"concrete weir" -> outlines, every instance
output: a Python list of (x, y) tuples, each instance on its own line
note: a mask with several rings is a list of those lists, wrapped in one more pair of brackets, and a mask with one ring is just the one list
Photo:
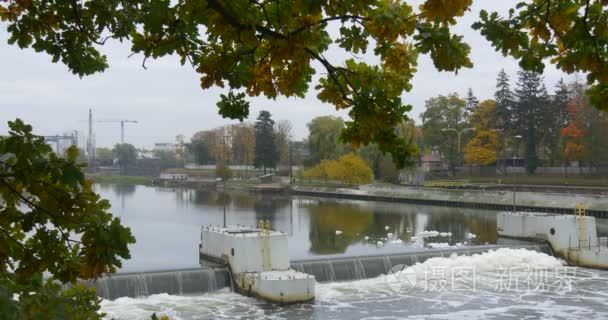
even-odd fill
[(314, 299), (315, 277), (305, 273), (290, 269), (286, 233), (270, 230), (268, 223), (264, 228), (257, 228), (242, 226), (230, 226), (226, 227), (210, 226), (203, 226), (201, 232), (200, 256), (204, 258), (226, 264), (231, 272), (235, 289), (244, 294), (256, 296), (272, 302), (281, 303), (294, 303), (308, 301)]
[(549, 244), (556, 255), (565, 259), (572, 265), (593, 268), (608, 269), (608, 238), (597, 236), (597, 229), (595, 217), (585, 216), (583, 207), (579, 207), (576, 215), (560, 215), (537, 212), (502, 212), (497, 215), (497, 228), (499, 237), (521, 239), (532, 239), (545, 241)]
[[(373, 278), (389, 273), (392, 267), (399, 264), (411, 265), (424, 262), (429, 258), (447, 256), (452, 254), (463, 255), (473, 255), (500, 248), (523, 248), (552, 255), (550, 247), (545, 242), (527, 243), (515, 240), (508, 240), (508, 244), (471, 246), (445, 249), (427, 249), (387, 255), (374, 254), (362, 256), (327, 256), (291, 261), (288, 267), (312, 275), (316, 281), (322, 283), (327, 282), (361, 280)], [(122, 297), (144, 297), (155, 294), (167, 293), (174, 295), (189, 295), (205, 293), (223, 289), (229, 289), (234, 290), (234, 282), (227, 267), (208, 261), (209, 257), (200, 254), (202, 268), (121, 273), (105, 277), (89, 284), (97, 288), (97, 293), (101, 298), (113, 300)], [(261, 277), (267, 276), (262, 273)]]

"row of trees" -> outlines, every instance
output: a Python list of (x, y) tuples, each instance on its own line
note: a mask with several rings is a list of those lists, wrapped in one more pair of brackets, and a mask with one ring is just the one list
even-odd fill
[[(528, 173), (533, 173), (540, 164), (555, 166), (578, 160), (592, 166), (608, 161), (608, 120), (607, 115), (591, 107), (583, 86), (576, 82), (567, 85), (562, 79), (557, 83), (553, 94), (549, 94), (541, 76), (536, 72), (520, 71), (514, 90), (511, 86), (508, 75), (502, 70), (498, 73), (495, 98), (479, 102), (470, 89), (464, 99), (455, 93), (431, 98), (426, 101), (426, 110), (421, 114), (422, 126), (417, 128), (412, 120), (403, 121), (393, 131), (410, 146), (412, 157), (405, 161), (411, 163), (418, 161), (418, 148), (428, 152), (435, 148), (443, 157), (452, 171), (460, 164), (487, 165), (498, 164), (503, 170), (510, 159), (526, 159), (517, 161), (525, 164)], [(364, 160), (372, 170), (376, 178), (387, 181), (397, 181), (399, 163), (395, 164), (390, 154), (382, 152), (376, 144), (369, 144), (356, 149), (339, 139), (346, 122), (341, 117), (323, 116), (315, 118), (308, 124), (309, 136), (304, 142), (293, 143), (296, 147), (303, 143), (307, 146), (308, 156), (301, 162), (301, 153), (297, 152), (296, 160), (292, 159), (292, 126), (288, 120), (275, 122), (268, 111), (261, 111), (255, 123), (245, 122), (198, 132), (187, 142), (176, 143), (183, 150), (181, 157), (198, 164), (214, 164), (227, 170), (228, 165), (251, 165), (265, 170), (269, 168), (288, 168), (290, 162), (313, 167), (325, 160), (336, 160), (341, 156), (353, 152)], [(104, 149), (97, 150), (100, 160), (117, 159), (122, 168), (135, 165), (136, 151), (132, 145), (115, 145), (114, 150)], [(179, 166), (179, 151), (158, 151), (157, 157), (170, 166)]]
[(201, 131), (194, 134), (189, 143), (184, 144), (193, 162), (200, 165), (213, 164), (224, 166), (228, 164), (253, 166), (264, 170), (289, 167), (290, 157), (290, 142), (292, 138), (292, 125), (288, 120), (274, 121), (270, 112), (263, 110), (259, 114), (255, 123), (246, 122), (224, 126), (209, 130)]
[[(343, 119), (339, 117), (329, 116), (321, 116), (313, 119), (307, 125), (309, 133), (306, 143), (308, 147), (309, 155), (305, 160), (303, 164), (309, 167), (328, 167), (323, 165), (323, 160), (337, 160), (342, 156), (352, 153), (364, 160), (366, 164), (370, 167), (375, 177), (382, 180), (394, 182), (398, 179), (399, 171), (397, 168), (399, 164), (395, 164), (391, 155), (381, 151), (377, 144), (370, 144), (362, 146), (358, 148), (352, 148), (351, 144), (342, 142), (340, 137), (342, 131), (345, 127), (345, 123)], [(419, 131), (412, 120), (408, 120), (401, 123), (393, 130), (395, 134), (405, 141), (410, 149), (409, 152), (412, 156), (406, 159), (401, 165), (411, 164), (417, 160), (418, 150)], [(319, 171), (315, 169), (307, 174), (321, 179), (325, 179), (328, 174), (313, 174)], [(365, 174), (362, 172), (352, 172), (353, 175)]]
[(437, 96), (426, 101), (426, 110), (421, 116), (423, 123), (422, 127), (423, 147), (428, 148), (437, 147), (452, 169), (463, 162), (470, 164), (481, 165), (499, 164), (503, 169), (508, 159), (523, 158), (527, 173), (532, 174), (542, 164), (550, 166), (566, 164), (572, 161), (583, 162), (590, 166), (595, 166), (608, 161), (608, 116), (590, 105), (589, 100), (585, 93), (585, 88), (578, 81), (567, 85), (562, 79), (557, 83), (553, 94), (549, 93), (540, 74), (527, 71), (518, 71), (518, 81), (512, 90), (508, 76), (502, 69), (497, 78), (497, 85), (493, 100), (478, 101), (470, 89), (464, 100), (454, 93), (447, 96)]
[(176, 148), (171, 150), (163, 150), (157, 149), (150, 151), (141, 149), (139, 150), (131, 144), (125, 143), (117, 144), (112, 148), (101, 147), (96, 149), (96, 161), (99, 166), (119, 166), (123, 174), (144, 175), (156, 175), (163, 169), (179, 167), (183, 167), (183, 157), (180, 151), (180, 145), (176, 142)]
[[(470, 89), (464, 98), (455, 93), (433, 97), (425, 102), (425, 111), (421, 114), (422, 126), (416, 127), (413, 121), (402, 122), (394, 131), (411, 145), (413, 150), (420, 149), (427, 153), (436, 150), (448, 164), (448, 168), (453, 172), (457, 166), (464, 164), (477, 165), (496, 165), (504, 172), (509, 161), (512, 165), (524, 165), (528, 174), (533, 174), (539, 166), (567, 166), (574, 161), (591, 167), (608, 164), (608, 115), (591, 106), (585, 87), (577, 81), (568, 84), (561, 80), (555, 84), (553, 93), (549, 93), (540, 74), (528, 71), (519, 71), (516, 84), (512, 88), (508, 74), (502, 69), (498, 75), (494, 99), (479, 101)], [(350, 145), (341, 142), (340, 135), (345, 123), (341, 117), (323, 116), (314, 118), (308, 125), (309, 135), (307, 140), (309, 155), (303, 164), (314, 169), (308, 172), (309, 176), (327, 178), (327, 174), (317, 174), (327, 167), (323, 160), (335, 160), (343, 155), (354, 152), (366, 162), (378, 180), (395, 181), (399, 172), (390, 155), (384, 153), (373, 143), (353, 150)], [(419, 158), (412, 157), (412, 163)], [(418, 155), (414, 150), (410, 153)]]

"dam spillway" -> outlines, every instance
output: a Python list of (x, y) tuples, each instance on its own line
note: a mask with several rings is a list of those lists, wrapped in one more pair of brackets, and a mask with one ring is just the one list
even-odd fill
[(188, 295), (197, 294), (215, 291), (223, 288), (230, 287), (231, 281), (229, 270), (225, 267), (207, 267), (205, 268), (197, 268), (187, 269), (116, 274), (104, 277), (90, 284), (96, 288), (98, 296), (102, 298), (111, 300), (122, 297), (143, 297), (155, 294), (164, 293), (175, 295)]
[[(392, 266), (401, 264), (410, 265), (423, 262), (430, 258), (437, 257), (446, 257), (453, 254), (462, 255), (471, 255), (501, 248), (528, 249), (552, 255), (551, 247), (544, 243), (527, 243), (523, 244), (488, 245), (426, 250), (384, 255), (370, 255), (349, 257), (337, 256), (328, 256), (311, 259), (291, 261), (291, 268), (313, 275), (318, 282), (330, 282), (360, 280), (374, 278), (390, 272)], [(89, 284), (96, 287), (98, 296), (104, 299), (112, 300), (122, 297), (144, 297), (155, 294), (165, 293), (173, 295), (190, 295), (201, 294), (231, 287), (232, 280), (228, 268), (217, 266), (207, 266), (202, 268), (126, 273), (120, 273), (102, 278)]]
[(422, 263), (428, 259), (436, 257), (447, 257), (453, 254), (462, 255), (467, 255), (480, 254), (487, 251), (502, 248), (525, 249), (532, 250), (552, 255), (551, 247), (544, 243), (530, 243), (528, 244), (496, 245), (488, 245), (417, 251), (386, 255), (370, 255), (351, 257), (332, 257), (292, 261), (291, 266), (296, 270), (314, 275), (318, 282), (326, 282), (360, 280), (374, 278), (379, 276), (388, 274), (393, 266), (400, 265), (412, 266), (418, 263)]

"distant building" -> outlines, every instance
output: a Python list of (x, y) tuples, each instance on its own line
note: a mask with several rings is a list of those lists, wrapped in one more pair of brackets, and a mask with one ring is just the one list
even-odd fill
[(140, 159), (159, 159), (159, 157), (155, 155), (154, 151), (146, 150), (138, 150), (138, 153), (137, 158)]
[(420, 165), (424, 172), (436, 172), (440, 171), (447, 170), (447, 167), (444, 162), (439, 148), (435, 146), (432, 149), (430, 153), (425, 153), (421, 156), (420, 161)]
[(158, 142), (154, 144), (154, 146), (153, 150), (164, 151), (175, 151), (176, 147), (176, 145), (175, 143), (165, 142)]
[(159, 178), (162, 180), (187, 180), (188, 178), (188, 174), (182, 173), (178, 173), (162, 172)]

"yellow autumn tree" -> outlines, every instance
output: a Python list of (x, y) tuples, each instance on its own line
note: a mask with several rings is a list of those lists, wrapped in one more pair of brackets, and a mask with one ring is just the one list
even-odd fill
[(363, 184), (373, 182), (373, 172), (363, 159), (354, 153), (350, 153), (346, 155), (343, 155), (331, 164), (329, 173), (330, 179), (339, 181), (350, 184)]
[(329, 173), (330, 169), (329, 168), (332, 164), (333, 160), (322, 160), (320, 163), (304, 172), (304, 176), (307, 178), (324, 180), (326, 183), (329, 178)]
[(499, 137), (498, 132), (491, 127), (491, 120), (495, 112), (496, 104), (495, 100), (483, 100), (473, 111), (471, 117), (471, 122), (475, 128), (475, 135), (469, 142), (465, 148), (465, 161), (467, 164), (486, 165), (494, 164), (497, 160), (497, 153), (499, 146)]
[(305, 172), (305, 176), (309, 178), (336, 181), (349, 184), (363, 184), (373, 182), (373, 172), (361, 157), (352, 153), (342, 156), (336, 160), (322, 160), (319, 164)]

